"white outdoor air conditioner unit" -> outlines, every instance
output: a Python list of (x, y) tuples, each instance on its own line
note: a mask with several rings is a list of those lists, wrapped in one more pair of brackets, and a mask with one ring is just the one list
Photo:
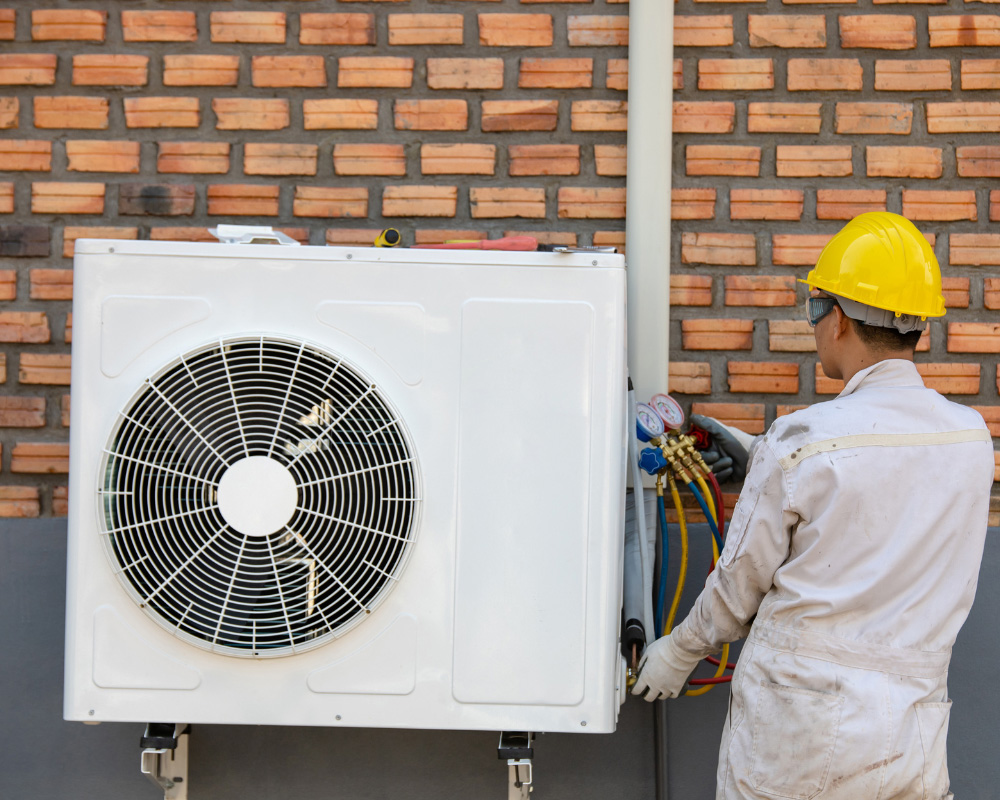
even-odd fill
[(623, 679), (618, 643), (626, 439), (625, 274), (622, 256), (600, 253), (510, 253), (129, 241), (77, 240), (75, 257), (65, 715), (69, 720), (609, 732), (615, 727)]

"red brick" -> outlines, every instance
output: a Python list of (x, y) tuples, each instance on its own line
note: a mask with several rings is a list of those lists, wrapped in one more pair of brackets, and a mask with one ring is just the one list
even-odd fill
[(797, 220), (801, 218), (804, 205), (804, 193), (799, 190), (730, 189), (730, 219), (781, 220)]
[(840, 134), (887, 134), (908, 135), (912, 130), (913, 105), (908, 103), (873, 103), (859, 102), (855, 103), (837, 102), (835, 108), (835, 131)]
[[(567, 89), (592, 87), (593, 71), (593, 58), (520, 58), (518, 84), (519, 88), (554, 88)], [(502, 87), (502, 59), (496, 59), (500, 64), (500, 84)], [(612, 68), (610, 62), (608, 66), (609, 76)]]
[(781, 177), (840, 177), (852, 175), (852, 149), (851, 145), (809, 146), (778, 145), (776, 149), (776, 176)]
[(724, 233), (682, 232), (681, 262), (686, 264), (695, 263), (728, 266), (754, 266), (756, 262), (756, 245), (754, 233)]
[(671, 218), (675, 220), (686, 219), (713, 219), (715, 211), (716, 189), (712, 188), (688, 188), (682, 189), (672, 188), (671, 193)]
[(32, 353), (25, 351), (20, 354), (18, 383), (36, 385), (70, 385), (70, 365), (71, 361), (69, 353), (44, 354)]
[(38, 487), (26, 486), (0, 486), (0, 517), (11, 518), (32, 518), (40, 516), (41, 505)]
[(16, 11), (12, 8), (0, 9), (0, 40), (5, 41), (12, 41), (15, 39), (16, 17)]
[(545, 188), (495, 187), (474, 187), (470, 190), (470, 200), (471, 216), (476, 219), (485, 218), (508, 218), (515, 217), (544, 219), (546, 215)]
[[(291, 88), (326, 87), (327, 81), (323, 56), (253, 56), (251, 62), (252, 85), (256, 87)], [(343, 81), (343, 62), (350, 60), (341, 57), (340, 80)], [(338, 82), (339, 86), (362, 85), (358, 84)], [(394, 82), (391, 86), (400, 86)]]
[(326, 244), (334, 246), (371, 246), (381, 232), (382, 228), (331, 228), (326, 231)]
[(935, 133), (1000, 132), (1000, 102), (943, 102), (939, 103), (927, 102), (926, 107), (928, 132)]
[(929, 16), (927, 21), (931, 47), (957, 47), (972, 46), (995, 47), (1000, 46), (1000, 15)]
[(64, 517), (68, 515), (68, 486), (57, 486), (53, 488), (52, 497), (52, 512), (54, 516), (60, 517)]
[(825, 48), (827, 42), (825, 17), (819, 14), (803, 15), (782, 14), (760, 15), (750, 14), (748, 18), (749, 40), (750, 47), (813, 48)]
[(626, 195), (624, 188), (603, 188), (561, 187), (558, 191), (558, 218), (563, 219), (624, 219)]
[(66, 474), (69, 470), (69, 443), (35, 443), (17, 442), (12, 450), (10, 468), (12, 473), (51, 474)]
[(809, 407), (809, 404), (776, 404), (776, 418), (779, 418), (795, 412)]
[(764, 416), (765, 408), (763, 404), (725, 403), (693, 403), (691, 407), (691, 413), (709, 416), (725, 424), (730, 425), (751, 434), (764, 434)]
[(867, 177), (878, 177), (940, 178), (943, 172), (942, 148), (903, 146), (899, 147), (889, 146), (867, 146), (866, 151)]
[(711, 394), (711, 365), (707, 362), (685, 362), (670, 360), (668, 371), (669, 391), (673, 394), (684, 394), (707, 395)]
[(293, 203), (293, 215), (299, 217), (344, 218), (357, 218), (362, 219), (368, 216), (369, 193), (367, 187), (332, 187), (296, 186)]
[(445, 100), (396, 100), (394, 106), (394, 125), (397, 130), (466, 130), (468, 126), (468, 108), (465, 100), (449, 99)]
[(844, 381), (827, 377), (820, 363), (816, 363), (814, 369), (815, 394), (839, 394), (845, 387)]
[(750, 103), (748, 109), (748, 133), (819, 133), (821, 126), (821, 103)]
[(698, 59), (698, 90), (761, 90), (774, 88), (773, 59), (749, 59), (728, 58), (724, 59)]
[(763, 276), (729, 275), (725, 277), (725, 306), (775, 307), (792, 306), (797, 305), (796, 294), (796, 284), (794, 276)]
[(339, 143), (334, 145), (333, 152), (334, 173), (338, 175), (361, 175), (406, 176), (406, 158), (403, 144), (361, 144)]
[[(377, 128), (378, 101), (371, 99), (308, 99), (303, 101), (303, 125), (305, 130), (340, 129), (373, 130)], [(285, 126), (287, 126), (287, 107), (286, 105)]]
[(818, 189), (816, 215), (818, 219), (848, 220), (862, 213), (873, 211), (885, 211), (887, 195), (886, 190), (862, 190), (846, 189), (842, 190)]
[(992, 437), (996, 437), (1000, 436), (1000, 406), (983, 406), (975, 405), (971, 407), (983, 417), (990, 431)]
[(904, 91), (911, 92), (934, 91), (950, 91), (952, 86), (951, 62), (943, 59), (930, 60), (878, 59), (875, 62), (875, 89), (881, 91)]
[(858, 59), (844, 59), (824, 58), (810, 59), (790, 58), (787, 63), (787, 90), (792, 91), (860, 91), (862, 87), (862, 67)]
[(244, 145), (244, 155), (243, 170), (245, 175), (315, 175), (317, 170), (318, 146), (311, 144), (294, 144), (249, 142)]
[(43, 312), (8, 311), (0, 313), (0, 342), (30, 344), (47, 343), (51, 341), (51, 333), (47, 315)]
[(145, 86), (148, 82), (148, 57), (139, 55), (111, 54), (73, 55), (73, 85), (78, 86)]
[(195, 202), (195, 186), (191, 184), (155, 184), (134, 183), (119, 185), (119, 196), (118, 215), (189, 216), (194, 212)]
[(72, 300), (73, 278), (73, 272), (69, 269), (33, 269), (30, 273), (30, 297), (34, 300)]
[(422, 144), (420, 153), (422, 174), (452, 174), (493, 175), (495, 171), (497, 145), (474, 143), (460, 143), (458, 144)]
[(233, 55), (164, 55), (163, 82), (164, 86), (236, 86), (239, 78), (239, 56)]
[(487, 132), (510, 131), (529, 131), (534, 130), (551, 131), (556, 129), (558, 118), (558, 100), (523, 100), (521, 101), (482, 101), (482, 131)]
[(914, 49), (917, 43), (916, 20), (914, 16), (894, 14), (889, 15), (865, 14), (839, 17), (841, 48), (860, 48), (894, 50)]
[(102, 214), (104, 209), (105, 183), (52, 182), (50, 183), (33, 183), (31, 187), (31, 213), (56, 214)]
[(968, 266), (1000, 266), (1000, 234), (982, 233), (950, 233), (949, 240), (950, 264)]
[(601, 46), (627, 46), (629, 42), (628, 15), (602, 15), (568, 16), (567, 21), (567, 39), (570, 46), (586, 47)]
[(434, 14), (390, 14), (388, 18), (389, 45), (463, 45), (463, 23), (464, 19), (462, 14), (433, 13)]
[(674, 15), (674, 47), (706, 47), (729, 46), (734, 43), (733, 15), (714, 15), (708, 16)]
[[(212, 109), (217, 118), (216, 129), (221, 130), (276, 130), (289, 127), (289, 105), (287, 99), (212, 98)], [(306, 129), (310, 128), (308, 115), (306, 117)], [(332, 102), (334, 101), (308, 101), (304, 102)], [(358, 102), (356, 101), (340, 101), (344, 102)]]
[(712, 305), (712, 277), (703, 275), (690, 275), (671, 272), (669, 286), (669, 302), (671, 306), (691, 306), (706, 307)]
[(53, 54), (6, 53), (0, 55), (0, 85), (18, 85), (41, 86), (54, 84), (57, 64), (57, 56)]
[(15, 97), (0, 97), (0, 130), (7, 129), (17, 128), (19, 124), (19, 112), (20, 108), (19, 99)]
[(946, 308), (968, 308), (970, 303), (970, 279), (959, 277), (942, 277), (942, 291), (944, 298)]
[(685, 150), (685, 170), (687, 175), (736, 175), (755, 178), (760, 174), (760, 147), (733, 145), (689, 144)]
[[(73, 258), (75, 240), (79, 238), (99, 238), (133, 240), (138, 238), (138, 227), (80, 226), (67, 226), (63, 227), (63, 258)], [(71, 279), (69, 288), (70, 296), (62, 296), (63, 289), (42, 289), (43, 284), (61, 284), (66, 282), (56, 276), (46, 276), (46, 272), (60, 273), (64, 270), (33, 270), (31, 294), (32, 299), (71, 299)], [(49, 296), (52, 291), (56, 292), (60, 296)], [(36, 272), (38, 272), (38, 285), (36, 288)]]
[[(608, 177), (622, 177), (626, 176), (627, 160), (626, 145), (594, 145), (595, 171), (597, 175)], [(578, 174), (577, 172), (571, 174)]]
[(150, 227), (150, 240), (159, 241), (208, 242), (216, 242), (217, 238), (210, 233), (207, 227), (192, 227), (172, 226), (170, 227)]
[(902, 214), (912, 220), (931, 220), (938, 221), (977, 220), (975, 190), (959, 191), (928, 191), (904, 189), (902, 193)]
[(612, 100), (581, 100), (571, 102), (571, 130), (576, 131), (627, 131), (627, 102)]
[(729, 392), (798, 394), (799, 381), (798, 376), (798, 364), (785, 362), (751, 362), (729, 361), (727, 365)]
[(224, 174), (228, 172), (230, 147), (229, 142), (159, 142), (158, 146), (157, 169), (158, 173)]
[(0, 353), (0, 383), (5, 383), (7, 380), (7, 358), (6, 353)]
[(558, 144), (551, 145), (511, 145), (508, 149), (509, 175), (514, 176), (559, 175), (578, 175), (580, 171), (580, 145)]
[(432, 89), (503, 89), (504, 71), (503, 59), (497, 58), (428, 58), (426, 62), (428, 87)]
[(681, 321), (682, 341), (684, 350), (752, 350), (753, 321), (736, 319), (687, 319)]
[(982, 322), (955, 322), (947, 324), (947, 351), (954, 353), (1000, 353), (1000, 323)]
[[(628, 59), (608, 59), (606, 66), (606, 88), (613, 90), (628, 91)], [(683, 73), (680, 59), (674, 59), (673, 87), (675, 91), (683, 88)], [(588, 83), (585, 88), (590, 88), (592, 83)]]
[(390, 88), (408, 88), (412, 85), (414, 65), (414, 59), (405, 57), (341, 57), (338, 62), (338, 87), (345, 88), (377, 87)]
[(516, 13), (512, 14), (494, 13), (478, 13), (479, 45), (487, 46), (524, 47), (535, 46), (550, 47), (553, 43), (553, 22), (550, 14), (534, 14)]
[(961, 59), (961, 87), (963, 91), (976, 90), (1000, 90), (1000, 59)]
[(14, 186), (13, 182), (0, 182), (0, 213), (13, 213), (14, 209)]
[[(616, 252), (624, 255), (626, 251), (625, 242), (625, 233), (622, 229), (617, 231), (594, 231), (591, 242), (595, 246), (605, 246), (614, 247)], [(541, 233), (539, 241), (547, 240), (554, 244), (563, 244), (570, 246), (576, 246), (576, 235), (571, 233), (555, 236), (551, 234)]]
[(286, 14), (281, 12), (247, 11), (215, 11), (210, 14), (210, 33), (212, 42), (229, 43), (261, 43), (284, 44), (286, 40)]
[(104, 42), (107, 22), (107, 12), (97, 10), (47, 9), (45, 10), (31, 10), (31, 37), (35, 41), (70, 40)]
[(980, 364), (939, 363), (917, 363), (916, 367), (926, 386), (935, 390), (942, 394), (978, 394), (980, 383)]
[(5, 270), (0, 270), (0, 300), (8, 301), (17, 299), (17, 270), (7, 269)]
[(68, 428), (70, 425), (70, 395), (63, 395), (61, 399), (61, 423), (63, 427)]
[(0, 140), (0, 171), (51, 171), (52, 143), (44, 140)]
[(278, 186), (241, 184), (216, 184), (207, 186), (207, 203), (209, 215), (230, 216), (277, 216), (280, 190)]
[(121, 22), (124, 41), (129, 42), (192, 42), (197, 40), (197, 28), (195, 11), (137, 11), (121, 11)]
[(816, 345), (813, 330), (805, 320), (768, 320), (768, 349), (773, 352), (816, 352)]
[(140, 168), (140, 143), (131, 141), (73, 140), (65, 143), (69, 171), (96, 172), (138, 173)]
[(992, 222), (1000, 222), (1000, 191), (991, 189), (989, 197), (989, 220)]
[(457, 212), (457, 186), (409, 186), (386, 186), (383, 192), (382, 203), (382, 215), (386, 217), (454, 217)]
[(992, 310), (1000, 310), (1000, 278), (984, 278), (984, 308)]
[(299, 43), (303, 45), (376, 45), (375, 15), (370, 13), (301, 13), (299, 17)]
[(731, 102), (717, 102), (695, 101), (693, 102), (674, 102), (672, 124), (674, 134), (683, 133), (730, 133), (734, 130), (735, 118), (735, 104)]
[(124, 99), (126, 126), (130, 128), (197, 128), (200, 123), (200, 109), (198, 97), (133, 97)]

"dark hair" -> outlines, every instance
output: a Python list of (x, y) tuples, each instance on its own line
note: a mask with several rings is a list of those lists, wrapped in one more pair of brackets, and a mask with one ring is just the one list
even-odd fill
[(893, 328), (889, 328), (867, 325), (853, 318), (849, 318), (861, 341), (871, 349), (878, 352), (897, 350), (915, 350), (921, 335), (922, 331), (916, 330), (904, 334)]

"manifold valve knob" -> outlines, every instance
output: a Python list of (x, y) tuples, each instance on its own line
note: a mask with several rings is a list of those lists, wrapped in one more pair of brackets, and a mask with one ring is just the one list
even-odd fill
[(667, 468), (668, 464), (660, 450), (652, 448), (646, 448), (641, 451), (639, 458), (639, 467), (651, 475), (655, 475)]

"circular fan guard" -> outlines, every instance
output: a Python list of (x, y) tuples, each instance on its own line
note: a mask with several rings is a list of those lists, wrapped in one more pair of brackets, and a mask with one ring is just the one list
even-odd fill
[(394, 409), (360, 370), (337, 356), (304, 342), (272, 337), (243, 337), (222, 340), (184, 355), (147, 380), (120, 415), (103, 460), (100, 521), (106, 550), (118, 579), (143, 610), (165, 629), (196, 646), (237, 657), (286, 656), (316, 647), (359, 623), (379, 604), (398, 579), (411, 548), (419, 506), (418, 475), (409, 436)]

